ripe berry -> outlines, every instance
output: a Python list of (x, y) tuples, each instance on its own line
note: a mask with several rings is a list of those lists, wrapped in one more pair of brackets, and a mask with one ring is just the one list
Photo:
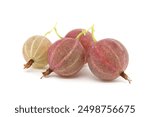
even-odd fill
[(108, 38), (99, 41), (95, 43), (95, 45), (91, 48), (88, 59), (88, 63), (89, 67), (93, 74), (99, 78), (99, 79), (106, 80), (113, 80), (120, 76), (122, 76), (124, 79), (129, 81), (130, 84), (130, 80), (129, 80), (127, 75), (124, 72), (127, 67), (129, 59), (128, 53), (125, 47), (118, 41), (114, 39)]
[(48, 57), (49, 69), (48, 68), (46, 72), (43, 72), (43, 76), (46, 76), (52, 72), (54, 72), (59, 75), (62, 76), (68, 77), (74, 75), (78, 72), (79, 72), (83, 65), (84, 65), (85, 59), (85, 53), (84, 49), (79, 41), (75, 39), (69, 38), (64, 38), (62, 39), (57, 41), (53, 44), (52, 45), (49, 49), (48, 53)]

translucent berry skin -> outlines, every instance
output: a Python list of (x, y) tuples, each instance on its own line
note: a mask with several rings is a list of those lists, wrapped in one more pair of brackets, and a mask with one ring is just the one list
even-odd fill
[(83, 65), (84, 65), (85, 59), (85, 53), (84, 49), (78, 40), (77, 40), (70, 38), (64, 38), (62, 39), (57, 41), (53, 44), (52, 45), (49, 49), (48, 54), (48, 60), (49, 66), (51, 70), (52, 71), (61, 76), (65, 76), (66, 77), (74, 75), (78, 72), (79, 72)]
[[(79, 38), (79, 40), (84, 48), (86, 53), (86, 58), (87, 58), (89, 51), (92, 46), (93, 44), (94, 46), (94, 40), (93, 42), (92, 34), (89, 32), (88, 32), (84, 35), (83, 33)], [(67, 33), (65, 37), (68, 37), (76, 39), (76, 38), (82, 31), (83, 30), (85, 29), (75, 29)]]
[(33, 68), (42, 68), (48, 64), (48, 59), (47, 61), (48, 55), (47, 57), (48, 49), (51, 45), (51, 43), (46, 37), (38, 35), (36, 35), (31, 37), (24, 43), (23, 48), (23, 55), (25, 59), (27, 62), (32, 59), (34, 61), (32, 65)]
[(114, 39), (108, 38), (106, 39), (104, 39), (97, 42), (95, 44), (91, 49), (89, 53), (88, 62), (89, 67), (93, 74), (96, 76), (100, 79), (105, 80), (113, 80), (117, 78), (117, 77), (121, 75), (127, 67), (129, 59), (128, 53), (125, 47), (118, 41)]

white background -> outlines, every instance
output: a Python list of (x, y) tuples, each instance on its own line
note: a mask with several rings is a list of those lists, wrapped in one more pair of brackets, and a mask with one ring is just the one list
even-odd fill
[[(93, 117), (140, 117), (149, 115), (150, 98), (149, 94), (150, 84), (149, 86), (150, 80), (149, 72), (150, 58), (150, 5), (149, 0), (81, 0), (21, 0), (1, 0), (0, 3), (0, 77), (0, 116), (7, 117), (58, 117), (76, 117), (80, 116)], [(58, 76), (53, 72), (49, 78), (40, 79), (42, 70), (34, 70), (32, 69), (24, 70), (23, 65), (25, 61), (22, 55), (22, 47), (27, 38), (36, 34), (43, 35), (53, 27), (56, 22), (58, 23), (57, 27), (60, 34), (63, 36), (72, 29), (77, 28), (87, 28), (94, 24), (95, 24), (95, 35), (98, 40), (108, 37), (117, 39), (124, 44), (128, 51), (129, 52), (130, 60), (128, 67), (125, 72), (127, 73), (132, 80), (132, 84), (127, 84), (129, 83), (120, 77), (112, 82), (104, 82), (96, 80), (86, 65), (73, 79), (64, 79)], [(67, 105), (76, 108), (79, 104), (85, 105), (89, 104), (98, 105), (105, 104), (118, 105), (131, 104), (135, 105), (136, 113), (132, 114), (78, 114), (74, 112), (71, 114), (15, 114), (14, 108), (20, 105), (25, 106), (60, 106)], [(51, 41), (54, 42), (58, 39), (53, 32), (52, 34), (48, 36)]]

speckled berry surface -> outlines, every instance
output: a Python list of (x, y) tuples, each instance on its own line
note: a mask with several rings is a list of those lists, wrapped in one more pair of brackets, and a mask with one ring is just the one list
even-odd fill
[(66, 38), (59, 40), (54, 43), (49, 49), (48, 54), (48, 59), (49, 67), (52, 71), (61, 76), (70, 76), (74, 75), (78, 72), (79, 72), (83, 65), (84, 65), (85, 59), (85, 51), (80, 42), (77, 40), (70, 38)]
[(93, 74), (99, 78), (99, 79), (106, 80), (111, 80), (115, 79), (121, 75), (121, 73), (124, 73), (124, 71), (127, 67), (129, 59), (128, 53), (125, 47), (118, 41), (114, 39), (108, 38), (106, 39), (104, 39), (97, 42), (95, 44), (91, 49), (90, 52), (88, 59), (88, 63), (89, 67)]

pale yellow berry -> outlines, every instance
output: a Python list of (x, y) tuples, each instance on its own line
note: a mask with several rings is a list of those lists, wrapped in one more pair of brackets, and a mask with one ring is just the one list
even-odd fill
[(48, 63), (48, 49), (51, 45), (51, 42), (44, 36), (36, 35), (31, 37), (24, 43), (23, 48), (23, 55), (25, 59), (27, 62), (28, 63), (24, 65), (24, 68), (29, 68), (32, 64), (32, 67), (37, 68), (41, 68), (45, 67)]

